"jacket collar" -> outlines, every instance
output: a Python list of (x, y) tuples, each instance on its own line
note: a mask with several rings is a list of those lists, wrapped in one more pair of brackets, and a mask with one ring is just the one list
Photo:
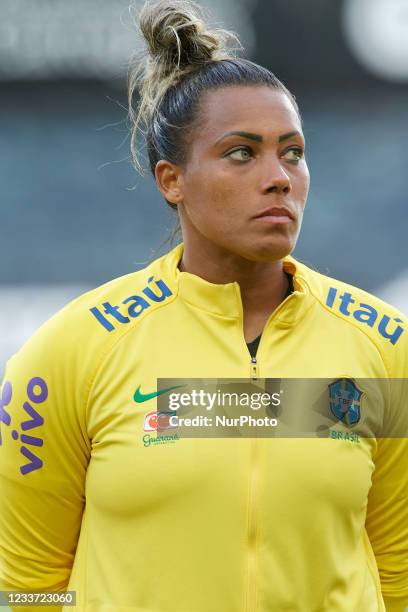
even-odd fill
[[(155, 262), (160, 266), (158, 272), (169, 286), (174, 294), (184, 301), (200, 309), (226, 318), (237, 319), (243, 319), (243, 312), (240, 288), (238, 281), (224, 284), (214, 284), (194, 274), (180, 271), (178, 267), (184, 250), (183, 243), (180, 243), (168, 253)], [(289, 255), (283, 261), (284, 270), (293, 276), (294, 291), (290, 297), (275, 310), (274, 318), (276, 322), (283, 326), (291, 326), (299, 320), (313, 303), (314, 299), (310, 292), (306, 278), (308, 269)]]

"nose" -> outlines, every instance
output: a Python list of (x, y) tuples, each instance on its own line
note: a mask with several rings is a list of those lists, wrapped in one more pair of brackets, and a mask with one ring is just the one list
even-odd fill
[(268, 166), (267, 177), (264, 181), (262, 187), (262, 193), (266, 194), (270, 193), (285, 194), (285, 195), (291, 192), (292, 188), (291, 182), (289, 177), (280, 163), (276, 161), (271, 165), (269, 162)]

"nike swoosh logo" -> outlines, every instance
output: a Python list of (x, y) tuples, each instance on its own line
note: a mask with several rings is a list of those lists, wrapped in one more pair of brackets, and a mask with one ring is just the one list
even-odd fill
[(174, 386), (158, 391), (150, 393), (145, 394), (140, 391), (140, 389), (141, 385), (139, 385), (134, 395), (134, 401), (137, 403), (141, 403), (147, 401), (172, 390), (181, 387), (185, 386), (184, 385), (180, 385)]

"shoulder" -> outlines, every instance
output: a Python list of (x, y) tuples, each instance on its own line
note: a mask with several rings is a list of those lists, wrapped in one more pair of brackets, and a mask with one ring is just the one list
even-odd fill
[(142, 319), (171, 301), (176, 293), (161, 261), (160, 257), (142, 270), (117, 278), (81, 295), (70, 302), (41, 326), (12, 358), (7, 362), (3, 387), (0, 393), (0, 402), (12, 403), (12, 409), (24, 421), (27, 398), (41, 405), (43, 411), (50, 411), (68, 427), (75, 429), (78, 423), (82, 427), (84, 440), (87, 432), (86, 418), (89, 392), (101, 362), (119, 340)]
[(105, 338), (107, 333), (119, 332), (156, 309), (169, 302), (174, 295), (174, 290), (167, 278), (162, 278), (161, 258), (154, 261), (145, 268), (111, 280), (93, 289), (82, 294), (70, 302), (45, 323), (34, 336), (58, 333), (65, 337), (68, 331), (70, 335), (81, 335), (85, 333)]
[(125, 325), (132, 324), (174, 300), (175, 294), (174, 288), (168, 280), (162, 277), (156, 265), (152, 265), (145, 269), (110, 282), (84, 296), (82, 307), (90, 313), (93, 324), (98, 323), (101, 328), (110, 333), (118, 330)]
[(10, 360), (14, 370), (20, 368), (25, 364), (31, 369), (34, 363), (44, 370), (63, 376), (65, 371), (74, 380), (88, 377), (102, 355), (124, 334), (142, 319), (171, 301), (175, 293), (170, 283), (162, 273), (161, 257), (143, 269), (114, 279), (83, 294), (71, 301), (43, 324)]
[(322, 315), (333, 317), (338, 323), (340, 327), (348, 326), (355, 330), (357, 334), (365, 335), (374, 343), (387, 362), (395, 361), (396, 358), (405, 360), (408, 352), (408, 318), (396, 308), (372, 294), (357, 287), (318, 272), (295, 260), (299, 275), (307, 285), (310, 292), (318, 303)]
[(60, 314), (73, 319), (77, 324), (81, 323), (97, 334), (103, 332), (103, 336), (122, 331), (156, 310), (171, 302), (175, 296), (175, 292), (171, 282), (161, 274), (158, 260), (141, 270), (112, 280), (82, 295), (67, 306)]

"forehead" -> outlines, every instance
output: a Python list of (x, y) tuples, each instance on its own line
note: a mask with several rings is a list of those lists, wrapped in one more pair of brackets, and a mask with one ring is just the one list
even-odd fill
[(221, 137), (224, 132), (236, 130), (244, 130), (260, 134), (265, 137), (279, 135), (294, 130), (302, 132), (300, 119), (291, 101), (285, 93), (267, 86), (238, 86), (234, 85), (210, 91), (202, 97), (200, 105), (200, 139), (211, 140)]

